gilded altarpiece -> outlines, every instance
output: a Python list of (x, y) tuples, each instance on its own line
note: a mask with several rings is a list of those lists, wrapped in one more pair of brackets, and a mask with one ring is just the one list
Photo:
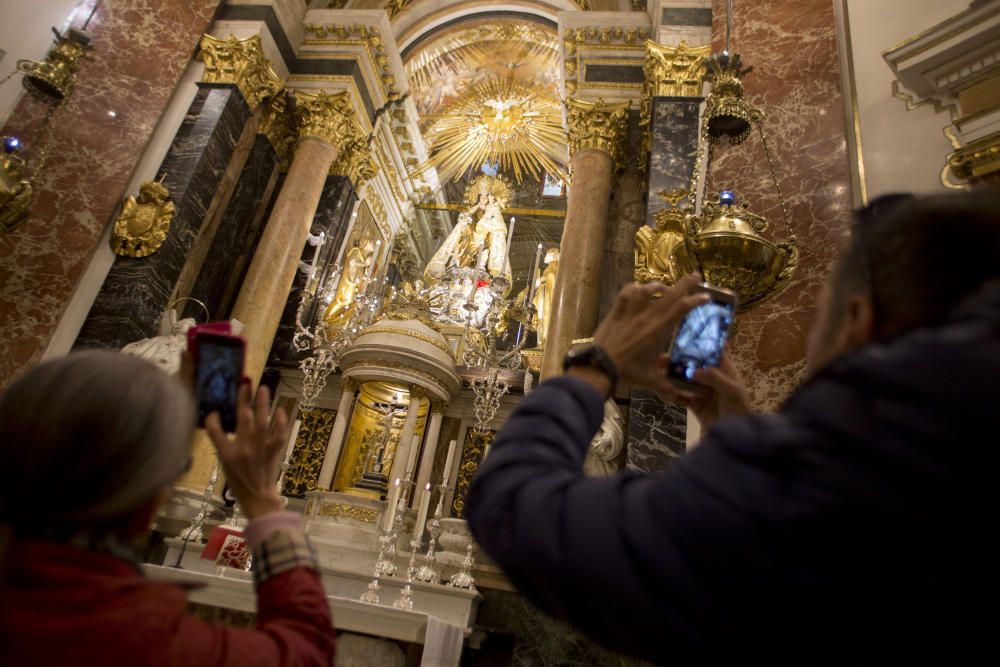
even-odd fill
[(331, 409), (314, 408), (301, 411), (298, 416), (301, 422), (290, 460), (290, 465), (283, 478), (282, 489), (283, 496), (302, 497), (306, 492), (315, 490), (335, 420), (336, 411)]
[[(384, 488), (377, 491), (359, 485), (366, 476), (370, 479), (373, 474), (380, 474), (387, 479), (393, 464), (406, 418), (409, 394), (405, 388), (382, 382), (366, 382), (360, 386), (358, 397), (349, 425), (342, 452), (334, 477), (333, 490), (368, 497), (380, 498), (385, 492)], [(422, 439), (428, 415), (429, 400), (422, 399), (418, 410), (414, 434)]]
[(454, 517), (463, 519), (465, 503), (471, 484), (480, 464), (484, 458), (487, 450), (495, 440), (496, 431), (491, 429), (483, 433), (478, 433), (474, 429), (468, 428), (464, 442), (452, 507)]

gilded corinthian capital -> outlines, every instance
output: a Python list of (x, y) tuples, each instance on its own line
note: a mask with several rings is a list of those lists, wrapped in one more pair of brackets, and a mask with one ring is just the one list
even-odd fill
[(649, 97), (671, 96), (676, 97), (697, 97), (701, 95), (702, 82), (706, 75), (705, 61), (711, 51), (711, 45), (690, 48), (683, 40), (677, 47), (665, 46), (647, 39), (646, 48), (646, 58), (644, 66), (645, 84), (644, 96)]
[(219, 39), (210, 35), (203, 35), (200, 44), (199, 58), (205, 63), (203, 81), (210, 83), (235, 84), (252, 110), (256, 109), (264, 99), (272, 97), (282, 89), (283, 85), (281, 80), (271, 67), (269, 60), (263, 54), (260, 37), (256, 35), (242, 40), (231, 35), (225, 39)]
[(357, 125), (348, 90), (330, 94), (325, 92), (313, 93), (295, 91), (295, 119), (299, 138), (314, 137), (326, 142), (340, 150), (362, 133)]
[(570, 158), (581, 150), (597, 150), (607, 153), (617, 165), (621, 165), (624, 153), (629, 102), (616, 103), (592, 102), (568, 98), (566, 104), (569, 133)]

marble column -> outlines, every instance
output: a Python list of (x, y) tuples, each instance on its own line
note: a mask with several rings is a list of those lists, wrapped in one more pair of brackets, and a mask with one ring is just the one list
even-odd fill
[(326, 491), (330, 490), (333, 478), (343, 445), (353, 406), (358, 390), (358, 384), (354, 379), (343, 379), (341, 395), (333, 428), (317, 484), (318, 489)]
[(235, 85), (199, 83), (199, 90), (159, 170), (165, 176), (164, 183), (177, 210), (165, 240), (154, 254), (140, 258), (117, 256), (79, 333), (75, 347), (106, 347), (119, 348), (131, 342), (155, 335), (162, 315), (168, 305), (176, 283), (198, 236), (245, 125), (251, 117), (251, 111)]
[(425, 449), (420, 458), (416, 481), (418, 489), (423, 488), (426, 483), (433, 482), (431, 475), (435, 460), (444, 412), (446, 408), (444, 404), (432, 400), (430, 421), (428, 426)]
[(600, 286), (607, 234), (607, 224), (613, 176), (621, 161), (627, 126), (628, 102), (613, 104), (586, 102), (571, 98), (566, 101), (571, 159), (571, 180), (567, 195), (567, 209), (560, 251), (560, 262), (541, 373), (542, 380), (561, 373), (561, 361), (573, 340), (591, 336), (596, 325), (601, 291)]
[(416, 431), (416, 424), (421, 401), (425, 394), (421, 388), (414, 386), (409, 387), (410, 399), (407, 409), (407, 415), (400, 433), (399, 440), (394, 453), (389, 479), (391, 485), (396, 478), (404, 478), (406, 473), (406, 465), (409, 453), (413, 445), (413, 438)]
[[(704, 72), (704, 58), (709, 55), (709, 47), (663, 46), (648, 42), (647, 53), (645, 95), (641, 128), (645, 135), (643, 143), (649, 150), (647, 165), (649, 194), (645, 216), (646, 224), (656, 229), (656, 213), (669, 205), (659, 194), (677, 189), (689, 190), (698, 146), (700, 97)], [(663, 470), (670, 462), (686, 450), (687, 413), (683, 407), (665, 403), (652, 392), (642, 389), (632, 389), (630, 396), (625, 467), (630, 470), (652, 472)]]
[(306, 241), (328, 173), (338, 155), (338, 148), (353, 140), (360, 132), (354, 119), (349, 93), (345, 91), (334, 95), (299, 93), (295, 110), (297, 130), (299, 138), (289, 170), (264, 231), (231, 315), (245, 323), (244, 335), (247, 340), (246, 373), (255, 383), (261, 376), (296, 273), (301, 251)]

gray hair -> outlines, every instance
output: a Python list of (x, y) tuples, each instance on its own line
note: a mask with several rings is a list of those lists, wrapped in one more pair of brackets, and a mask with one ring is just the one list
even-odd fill
[(88, 350), (39, 364), (0, 394), (0, 456), (6, 473), (0, 487), (0, 522), (10, 525), (17, 534), (38, 534), (40, 528), (63, 531), (98, 529), (125, 519), (183, 473), (189, 461), (189, 443), (196, 422), (193, 398), (180, 382), (147, 361), (106, 350)]

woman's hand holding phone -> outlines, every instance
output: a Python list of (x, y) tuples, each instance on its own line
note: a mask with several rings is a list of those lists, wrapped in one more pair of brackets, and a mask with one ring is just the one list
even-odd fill
[(267, 387), (260, 387), (257, 392), (255, 403), (251, 401), (251, 390), (249, 382), (243, 382), (238, 390), (235, 434), (227, 434), (223, 429), (218, 413), (213, 412), (206, 419), (205, 428), (217, 450), (222, 467), (229, 485), (248, 518), (252, 519), (265, 514), (283, 510), (284, 500), (276, 489), (282, 455), (288, 438), (287, 419), (283, 408), (276, 409), (273, 420), (269, 419), (270, 393)]

